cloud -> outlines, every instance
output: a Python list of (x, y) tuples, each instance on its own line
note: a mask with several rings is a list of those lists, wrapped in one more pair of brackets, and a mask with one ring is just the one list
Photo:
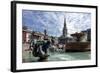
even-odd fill
[(91, 27), (91, 14), (89, 13), (85, 13), (69, 12), (55, 12), (43, 11), (27, 10), (23, 10), (22, 13), (23, 17), (22, 15), (22, 24), (27, 26), (31, 28), (29, 29), (35, 30), (33, 31), (43, 32), (44, 30), (45, 29), (46, 29), (49, 35), (56, 36), (60, 36), (62, 35), (62, 31), (64, 24), (64, 14), (66, 18), (66, 22), (69, 35), (70, 34), (77, 32), (79, 32), (83, 30), (85, 30)]

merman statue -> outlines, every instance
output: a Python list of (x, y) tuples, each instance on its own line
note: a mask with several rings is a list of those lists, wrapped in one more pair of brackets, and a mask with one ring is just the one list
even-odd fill
[(39, 57), (39, 60), (37, 61), (44, 61), (48, 58), (49, 54), (48, 56), (48, 51), (47, 51), (50, 45), (50, 41), (49, 40), (45, 40), (43, 41), (37, 41), (36, 45), (35, 43), (34, 46), (34, 47), (32, 51), (33, 56), (38, 57)]

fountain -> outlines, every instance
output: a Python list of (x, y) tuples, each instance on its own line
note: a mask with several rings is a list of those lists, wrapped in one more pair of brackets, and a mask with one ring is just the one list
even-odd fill
[(84, 36), (84, 33), (78, 33), (76, 32), (75, 34), (71, 34), (71, 36), (76, 38), (76, 42), (80, 42), (82, 37)]
[(82, 42), (81, 40), (85, 34), (81, 32), (79, 33), (76, 32), (75, 34), (71, 34), (71, 35), (75, 40), (75, 42), (72, 42), (66, 43), (66, 52), (71, 51), (71, 52), (80, 51), (89, 51), (90, 49), (86, 49), (89, 47), (90, 48), (90, 42), (84, 41), (86, 42)]

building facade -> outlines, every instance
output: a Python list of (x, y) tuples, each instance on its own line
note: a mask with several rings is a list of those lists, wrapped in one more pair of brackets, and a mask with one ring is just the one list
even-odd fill
[(89, 43), (91, 40), (91, 29), (86, 29), (88, 30), (81, 31), (85, 34), (84, 35), (81, 40), (84, 42), (88, 41)]
[(22, 30), (22, 37), (23, 41), (22, 39), (23, 43), (28, 43), (33, 39), (39, 40), (50, 39), (50, 38), (45, 32), (43, 33), (34, 31), (28, 30)]
[(30, 41), (31, 31), (27, 30), (23, 30), (22, 33), (22, 40), (23, 38), (22, 42), (24, 43), (28, 43)]

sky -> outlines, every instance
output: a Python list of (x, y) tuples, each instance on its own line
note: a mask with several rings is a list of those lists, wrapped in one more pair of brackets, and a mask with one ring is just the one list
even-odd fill
[(45, 29), (47, 30), (47, 34), (51, 36), (56, 36), (58, 37), (62, 35), (62, 32), (64, 24), (64, 17), (66, 20), (67, 29), (68, 35), (69, 35), (73, 33), (82, 31), (88, 29), (90, 29), (91, 25), (91, 13), (84, 13), (80, 12), (82, 13), (76, 12), (70, 12), (58, 11), (60, 12), (54, 11), (44, 11), (28, 10), (22, 10), (22, 24), (23, 26), (27, 26), (28, 28), (37, 32), (41, 32), (43, 33)]

